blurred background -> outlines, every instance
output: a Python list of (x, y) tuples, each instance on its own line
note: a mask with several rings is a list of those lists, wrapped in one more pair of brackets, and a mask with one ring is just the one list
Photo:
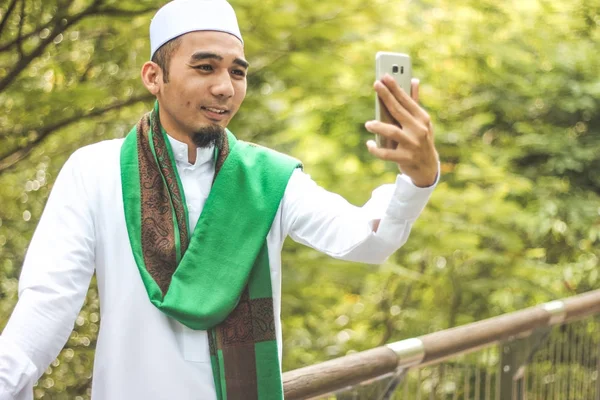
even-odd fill
[[(442, 166), (442, 180), (404, 247), (380, 267), (335, 261), (289, 240), (284, 247), (283, 283), (284, 371), (399, 340), (509, 312), (600, 287), (600, 209), (600, 0), (547, 1), (543, 0), (327, 0), (232, 0), (245, 41), (246, 58), (251, 62), (246, 101), (230, 127), (237, 136), (290, 154), (304, 161), (306, 171), (321, 185), (361, 206), (379, 184), (394, 182), (395, 167), (371, 158), (363, 143), (371, 137), (362, 124), (374, 116), (374, 56), (377, 51), (399, 51), (412, 55), (414, 75), (421, 79), (421, 102), (433, 119)], [(103, 140), (123, 137), (153, 102), (138, 78), (140, 69), (149, 56), (148, 29), (150, 18), (165, 1), (141, 0), (0, 0), (0, 329), (4, 326), (17, 300), (18, 277), (25, 252), (59, 169), (76, 148)], [(100, 321), (97, 289), (93, 283), (68, 344), (36, 386), (35, 397), (43, 399), (88, 399), (96, 335)]]

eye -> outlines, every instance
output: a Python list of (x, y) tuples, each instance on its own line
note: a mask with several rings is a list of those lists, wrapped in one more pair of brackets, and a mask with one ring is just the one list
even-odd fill
[(212, 65), (208, 64), (201, 64), (203, 65), (199, 65), (192, 67), (195, 69), (203, 71), (212, 71), (213, 69)]
[(242, 69), (235, 69), (231, 72), (235, 75), (237, 75), (241, 77), (245, 77), (246, 75), (246, 71)]

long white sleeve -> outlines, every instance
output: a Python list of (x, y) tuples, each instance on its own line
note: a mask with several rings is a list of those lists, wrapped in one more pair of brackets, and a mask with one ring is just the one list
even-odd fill
[[(353, 206), (343, 198), (320, 187), (304, 172), (296, 170), (293, 174), (286, 190), (282, 204), (283, 220), (287, 222), (283, 229), (295, 241), (312, 247), (333, 257), (346, 260), (377, 264), (381, 263), (406, 242), (413, 224), (425, 206), (436, 184), (427, 188), (418, 188), (404, 175), (398, 176), (396, 183), (382, 186), (374, 191), (370, 200), (362, 207)], [(375, 220), (380, 220), (378, 228), (374, 229)]]
[(74, 322), (82, 306), (94, 269), (94, 222), (88, 197), (81, 177), (77, 152), (66, 163), (58, 176), (27, 253), (19, 282), (19, 300), (0, 339), (0, 400), (24, 400), (32, 398), (32, 386), (58, 354), (66, 342), (73, 328)]
[[(103, 142), (78, 150), (64, 166), (58, 178), (28, 251), (20, 280), (20, 299), (0, 339), (0, 400), (32, 400), (32, 385), (57, 355), (69, 336), (84, 299), (92, 275), (96, 267), (102, 316), (94, 362), (92, 397), (96, 400), (131, 399), (163, 399), (196, 400), (200, 394), (207, 399), (214, 399), (214, 380), (208, 354), (207, 336), (183, 330), (150, 303), (131, 250), (122, 203), (120, 152), (123, 139)], [(419, 189), (403, 177), (399, 177), (396, 183), (378, 188), (364, 207), (354, 207), (338, 196), (321, 189), (302, 171), (295, 171), (288, 185), (277, 216), (267, 236), (275, 315), (279, 316), (281, 297), (281, 247), (286, 235), (335, 257), (371, 263), (380, 263), (406, 241), (412, 224), (425, 205), (433, 188)], [(178, 166), (191, 218), (196, 219), (201, 214), (215, 169), (204, 164), (214, 159), (210, 155), (196, 165), (187, 164), (187, 145), (177, 142), (173, 147), (175, 156), (183, 164)], [(275, 320), (278, 347), (281, 352), (281, 322), (277, 316)], [(382, 220), (375, 233), (373, 228), (375, 220)]]

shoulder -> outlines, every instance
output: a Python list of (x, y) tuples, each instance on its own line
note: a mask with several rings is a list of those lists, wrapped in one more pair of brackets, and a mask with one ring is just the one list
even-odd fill
[(73, 152), (68, 161), (69, 162), (79, 165), (85, 165), (93, 168), (99, 166), (105, 167), (119, 161), (120, 153), (124, 138), (107, 140), (84, 146)]
[(119, 161), (120, 157), (120, 152), (124, 139), (113, 139), (99, 142), (82, 147), (73, 152), (62, 169), (75, 169), (80, 176), (84, 177), (99, 176), (114, 171), (118, 171), (120, 167)]
[(254, 143), (242, 141), (238, 141), (236, 146), (240, 146), (241, 154), (243, 154), (246, 159), (258, 160), (261, 164), (265, 162), (272, 165), (289, 167), (294, 168), (302, 167), (302, 163), (297, 159), (288, 155), (272, 149)]
[(85, 146), (78, 149), (72, 154), (71, 158), (91, 161), (93, 160), (119, 157), (124, 138), (117, 139), (106, 140)]
[(119, 169), (119, 160), (120, 148), (123, 141), (122, 139), (104, 141), (82, 147), (73, 152), (61, 168), (52, 186), (52, 192), (57, 199), (65, 199), (75, 196), (90, 200), (96, 198), (100, 188), (100, 192), (105, 191), (109, 191), (120, 180)]

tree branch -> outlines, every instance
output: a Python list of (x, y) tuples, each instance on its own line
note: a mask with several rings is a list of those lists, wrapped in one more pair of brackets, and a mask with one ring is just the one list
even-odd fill
[[(39, 45), (30, 53), (21, 58), (17, 63), (0, 82), (0, 92), (4, 91), (33, 60), (41, 55), (47, 46), (60, 34), (64, 32), (71, 26), (77, 23), (87, 17), (94, 16), (124, 16), (129, 17), (143, 14), (155, 8), (148, 8), (141, 10), (122, 10), (110, 7), (101, 9), (99, 7), (103, 1), (97, 0), (78, 14), (71, 16), (71, 19), (57, 14), (53, 20), (55, 24), (53, 29), (49, 36), (41, 41)], [(63, 18), (67, 19), (66, 23), (63, 23)], [(17, 44), (21, 41), (17, 39)]]
[(18, 0), (12, 0), (8, 7), (6, 12), (4, 16), (0, 22), (0, 36), (2, 33), (3, 29), (4, 29), (11, 14), (15, 8)]
[(27, 39), (35, 35), (39, 35), (42, 31), (52, 25), (57, 20), (53, 19), (43, 25), (34, 30), (23, 35), (18, 37), (11, 41), (0, 45), (0, 52), (5, 52), (14, 46), (25, 41)]
[[(25, 0), (21, 0), (21, 10), (19, 23), (17, 37), (21, 37), (24, 25), (25, 15)], [(25, 57), (24, 51), (22, 45), (22, 41), (17, 42), (17, 47), (19, 55), (19, 59)]]
[(454, 273), (454, 268), (452, 267), (450, 271), (450, 278), (453, 290), (452, 299), (450, 306), (450, 312), (449, 312), (447, 329), (451, 328), (455, 326), (459, 310), (462, 303), (462, 291), (460, 279), (457, 279)]
[(86, 15), (84, 11), (73, 18), (72, 20), (68, 21), (63, 25), (60, 18), (57, 17), (58, 21), (50, 35), (41, 41), (39, 45), (31, 52), (23, 57), (21, 57), (14, 67), (0, 82), (0, 92), (4, 91), (16, 78), (33, 60), (41, 55), (45, 49), (56, 37), (70, 26), (77, 22)]
[(152, 11), (156, 11), (156, 7), (150, 7), (145, 9), (137, 10), (126, 10), (113, 7), (105, 7), (97, 11), (96, 15), (106, 16), (121, 17), (131, 17), (141, 15)]
[[(5, 52), (9, 50), (16, 45), (18, 46), (26, 40), (33, 36), (39, 35), (43, 30), (47, 29), (58, 22), (60, 19), (64, 17), (63, 15), (55, 15), (54, 17), (44, 24), (35, 28), (31, 31), (25, 34), (21, 34), (13, 40), (0, 45), (0, 52)], [(65, 4), (59, 5), (59, 8), (64, 10), (68, 9), (71, 5), (73, 1), (65, 1)]]
[[(0, 45), (0, 52), (5, 52), (11, 49), (14, 45), (20, 46), (24, 41), (33, 36), (38, 35), (44, 30), (48, 28), (59, 20), (65, 16), (56, 14), (44, 24), (35, 28), (31, 31), (25, 34), (20, 33), (14, 40), (5, 43)], [(58, 4), (58, 8), (61, 10), (67, 10), (72, 4), (74, 0), (64, 0), (63, 2), (59, 1)]]
[[(405, 288), (400, 305), (400, 310), (403, 311), (408, 307), (411, 297), (414, 286), (414, 281), (411, 281)], [(379, 342), (379, 346), (383, 345), (389, 342), (392, 337), (395, 330), (392, 320), (388, 317), (385, 323), (386, 330), (382, 338)], [(427, 267), (427, 264), (423, 259), (420, 264), (419, 274), (423, 275)], [(383, 310), (386, 316), (387, 314), (387, 310)]]
[[(98, 117), (110, 111), (117, 110), (132, 105), (136, 103), (151, 100), (153, 97), (150, 93), (141, 95), (119, 102), (110, 105), (103, 108), (95, 109), (89, 113), (81, 115), (74, 116), (44, 127), (37, 131), (37, 135), (33, 141), (22, 147), (15, 149), (0, 157), (0, 175), (13, 167), (19, 162), (25, 159), (35, 147), (52, 134), (61, 129), (80, 121), (84, 118), (89, 118)], [(1, 135), (16, 135), (13, 133), (5, 133)]]
[(79, 83), (82, 83), (87, 82), (88, 79), (87, 74), (90, 72), (94, 65), (94, 64), (91, 59), (90, 61), (87, 65), (85, 70), (81, 75), (79, 79)]

